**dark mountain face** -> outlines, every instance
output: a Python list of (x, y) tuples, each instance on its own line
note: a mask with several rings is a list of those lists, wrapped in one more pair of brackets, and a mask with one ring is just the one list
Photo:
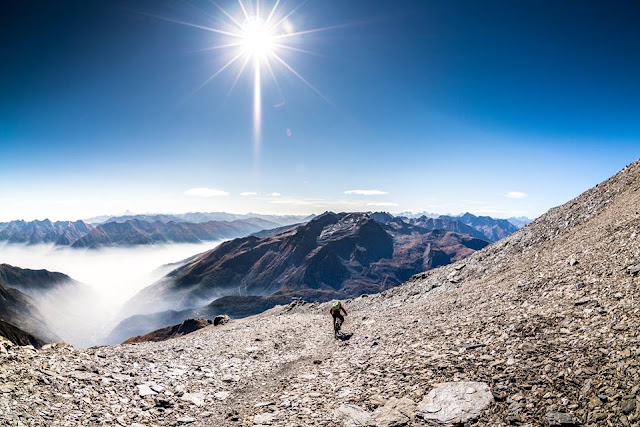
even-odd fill
[(470, 213), (466, 213), (460, 217), (442, 216), (438, 219), (456, 220), (481, 232), (487, 240), (494, 242), (501, 239), (517, 231), (518, 227), (506, 220), (502, 219), (497, 219), (487, 216), (476, 216)]
[(4, 290), (4, 297), (0, 299), (0, 318), (39, 339), (49, 342), (53, 340), (59, 341), (58, 335), (66, 339), (72, 337), (77, 339), (84, 326), (85, 316), (96, 311), (99, 307), (87, 308), (86, 304), (97, 301), (97, 297), (91, 288), (82, 283), (76, 281), (64, 274), (45, 270), (24, 269), (5, 264), (0, 264), (0, 284)]
[(55, 243), (61, 245), (67, 245), (81, 237), (90, 231), (92, 227), (82, 221), (61, 221), (53, 222), (46, 219), (42, 221), (31, 221), (27, 222), (21, 220), (0, 224), (0, 241), (6, 241), (9, 243), (24, 243), (28, 244)]
[(0, 264), (0, 284), (9, 287), (19, 289), (23, 292), (28, 293), (51, 290), (54, 288), (76, 282), (68, 276), (64, 274), (56, 272), (51, 272), (47, 270), (38, 270), (24, 269), (6, 264)]
[(0, 337), (4, 337), (13, 343), (13, 344), (22, 346), (31, 345), (36, 348), (40, 348), (46, 343), (38, 338), (18, 328), (13, 325), (2, 320), (0, 320)]
[[(37, 340), (45, 342), (51, 342), (60, 340), (54, 333), (50, 331), (42, 315), (36, 306), (35, 302), (27, 295), (16, 289), (9, 288), (0, 283), (0, 320), (30, 335), (34, 336)], [(8, 334), (13, 334), (22, 335), (9, 327), (4, 327), (0, 333), (6, 333), (5, 337), (13, 342), (12, 337)]]
[(103, 246), (128, 246), (167, 243), (198, 243), (204, 241), (220, 240), (244, 236), (274, 225), (268, 221), (257, 219), (226, 221), (212, 221), (203, 223), (167, 222), (148, 222), (143, 220), (134, 219), (123, 222), (110, 222), (97, 226), (86, 235), (74, 242), (71, 246), (75, 248), (97, 248)]
[(326, 213), (298, 227), (278, 235), (263, 238), (249, 237), (226, 242), (177, 269), (155, 284), (144, 289), (127, 304), (126, 312), (133, 313), (196, 307), (216, 298), (229, 295), (302, 297), (306, 299), (325, 300), (381, 291), (401, 283), (417, 272), (459, 259), (485, 246), (489, 243), (470, 236), (444, 230), (430, 231), (405, 223), (398, 219), (389, 219), (386, 225), (378, 222), (369, 214), (358, 213), (344, 214)]

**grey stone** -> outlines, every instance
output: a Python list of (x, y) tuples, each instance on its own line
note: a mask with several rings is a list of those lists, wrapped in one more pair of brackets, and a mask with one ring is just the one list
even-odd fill
[(227, 315), (219, 315), (214, 317), (213, 322), (214, 326), (222, 325), (227, 323), (231, 320), (229, 316)]
[(253, 419), (253, 424), (256, 425), (268, 425), (273, 423), (275, 419), (275, 416), (271, 413), (263, 413), (256, 415)]
[(634, 398), (630, 398), (632, 399), (627, 399), (621, 402), (621, 409), (624, 414), (629, 414), (634, 411), (635, 407), (636, 407), (636, 403)]
[(138, 391), (140, 397), (144, 397), (157, 394), (156, 392), (152, 390), (148, 384), (143, 384), (141, 385), (137, 385)]
[(204, 394), (202, 393), (185, 393), (179, 398), (183, 401), (186, 401), (191, 403), (197, 406), (201, 406), (204, 405)]
[(450, 382), (439, 384), (427, 394), (427, 396), (419, 403), (416, 411), (418, 416), (423, 419), (429, 421), (438, 422), (443, 424), (460, 423), (471, 421), (478, 418), (481, 414), (494, 400), (493, 396), (486, 383), (478, 382)]
[(545, 418), (547, 425), (551, 427), (556, 426), (572, 426), (576, 425), (576, 421), (572, 415), (566, 413), (560, 412), (550, 412), (546, 414)]
[(371, 413), (355, 405), (347, 404), (342, 404), (334, 413), (335, 417), (343, 420), (346, 426), (364, 426), (368, 425), (372, 415)]
[(416, 403), (407, 398), (403, 398), (399, 399), (394, 397), (387, 401), (385, 405), (375, 410), (370, 421), (376, 426), (381, 427), (399, 427), (408, 425), (415, 417)]

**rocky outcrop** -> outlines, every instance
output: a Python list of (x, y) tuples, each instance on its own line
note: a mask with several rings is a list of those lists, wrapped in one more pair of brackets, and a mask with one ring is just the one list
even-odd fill
[(163, 341), (185, 335), (213, 324), (213, 321), (209, 319), (200, 318), (198, 319), (187, 319), (180, 324), (154, 331), (144, 335), (139, 335), (128, 339), (123, 342), (123, 344), (129, 344), (150, 341)]

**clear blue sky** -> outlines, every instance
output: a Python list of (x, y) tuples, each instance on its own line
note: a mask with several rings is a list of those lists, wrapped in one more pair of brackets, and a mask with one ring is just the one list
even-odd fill
[[(536, 216), (584, 191), (640, 156), (640, 3), (633, 1), (600, 2), (578, 1), (434, 1), (310, 0), (288, 19), (295, 31), (328, 26), (338, 27), (294, 38), (295, 46), (318, 54), (288, 52), (285, 59), (332, 102), (328, 103), (281, 66), (275, 69), (283, 97), (264, 71), (262, 148), (255, 153), (252, 138), (252, 75), (246, 72), (224, 102), (238, 69), (235, 64), (193, 95), (193, 91), (230, 57), (224, 50), (201, 50), (219, 43), (220, 35), (154, 17), (159, 16), (206, 26), (219, 26), (223, 17), (210, 1), (5, 1), (0, 14), (0, 220), (44, 218), (71, 219), (131, 209), (136, 212), (176, 212), (193, 210), (280, 213), (304, 213), (328, 210), (404, 210), (459, 213), (466, 211), (503, 217), (518, 215)], [(220, 1), (220, 5), (238, 17), (237, 1)], [(282, 1), (282, 11), (292, 10), (300, 1)], [(344, 194), (350, 190), (371, 190), (362, 194)]]

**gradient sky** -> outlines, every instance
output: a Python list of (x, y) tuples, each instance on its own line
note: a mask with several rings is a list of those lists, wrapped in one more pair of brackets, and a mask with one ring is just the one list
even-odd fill
[[(194, 94), (195, 90), (229, 58), (227, 51), (201, 49), (218, 43), (219, 35), (154, 17), (161, 16), (207, 26), (216, 25), (222, 16), (210, 1), (8, 1), (0, 9), (0, 220), (45, 218), (70, 219), (117, 213), (208, 211), (296, 213), (348, 210), (424, 211), (534, 217), (587, 189), (640, 157), (640, 3), (636, 1), (597, 2), (583, 1), (443, 1), (309, 0), (289, 20), (294, 30), (332, 26), (336, 28), (295, 38), (295, 46), (318, 54), (289, 53), (285, 59), (331, 102), (327, 102), (281, 66), (274, 70), (282, 88), (282, 97), (271, 80), (264, 81), (262, 147), (255, 153), (252, 138), (252, 77), (247, 72), (224, 102), (239, 67), (231, 67)], [(220, 5), (237, 16), (237, 2), (220, 0)], [(290, 10), (301, 2), (282, 1), (283, 10)], [(368, 194), (346, 193), (352, 190), (369, 190)]]

